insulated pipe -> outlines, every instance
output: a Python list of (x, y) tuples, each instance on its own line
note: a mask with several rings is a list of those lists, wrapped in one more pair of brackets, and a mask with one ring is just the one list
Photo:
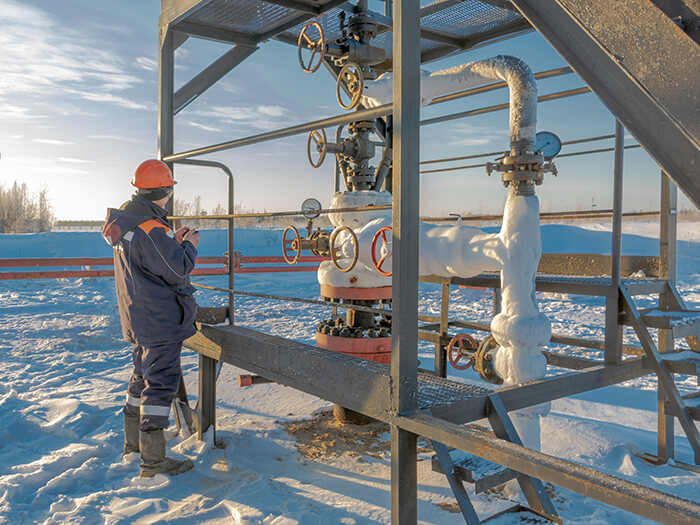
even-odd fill
[[(467, 89), (490, 83), (495, 80), (505, 81), (510, 91), (509, 105), (510, 109), (510, 138), (511, 154), (515, 155), (526, 151), (534, 152), (537, 98), (537, 87), (535, 77), (528, 65), (517, 57), (500, 55), (492, 58), (474, 62), (432, 73), (423, 72), (421, 80), (421, 105), (429, 105), (435, 98), (445, 94)], [(368, 108), (376, 107), (391, 102), (393, 98), (393, 86), (391, 73), (385, 73), (376, 80), (365, 82), (362, 104)]]

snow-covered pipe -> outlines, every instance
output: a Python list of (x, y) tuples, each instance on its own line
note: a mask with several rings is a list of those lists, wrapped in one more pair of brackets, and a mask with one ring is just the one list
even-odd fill
[[(495, 57), (462, 65), (432, 73), (421, 71), (421, 105), (428, 105), (435, 97), (480, 86), (495, 81), (505, 81), (510, 90), (510, 132), (511, 154), (526, 151), (534, 152), (536, 128), (537, 88), (535, 77), (528, 65), (517, 57), (500, 55)], [(367, 107), (374, 107), (392, 102), (393, 98), (393, 82), (391, 73), (384, 73), (376, 81), (365, 81), (362, 103)]]

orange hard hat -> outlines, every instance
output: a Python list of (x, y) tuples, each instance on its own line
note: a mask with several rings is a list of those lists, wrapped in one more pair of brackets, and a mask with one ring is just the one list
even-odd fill
[(170, 168), (162, 161), (155, 159), (150, 159), (141, 163), (137, 168), (132, 178), (131, 183), (134, 187), (147, 189), (149, 188), (170, 187), (177, 183), (173, 178)]

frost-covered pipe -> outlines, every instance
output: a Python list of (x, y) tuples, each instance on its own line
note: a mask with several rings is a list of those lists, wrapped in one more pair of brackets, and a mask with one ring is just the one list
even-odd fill
[[(497, 56), (492, 58), (465, 64), (433, 73), (422, 71), (421, 84), (421, 105), (427, 105), (437, 96), (461, 91), (496, 81), (505, 81), (510, 90), (510, 142), (512, 155), (524, 151), (534, 151), (535, 145), (537, 99), (537, 87), (535, 78), (529, 66), (519, 58), (511, 56)], [(393, 100), (393, 85), (391, 73), (384, 73), (376, 81), (365, 81), (363, 103), (368, 108), (388, 103)]]

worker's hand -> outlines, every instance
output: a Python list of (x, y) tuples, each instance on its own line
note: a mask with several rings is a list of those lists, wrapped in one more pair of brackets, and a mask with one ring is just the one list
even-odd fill
[(195, 247), (197, 247), (199, 242), (200, 234), (198, 231), (193, 228), (185, 232), (182, 239), (183, 242), (186, 241), (190, 242)]
[(186, 227), (180, 227), (182, 228), (178, 228), (175, 232), (175, 240), (180, 244), (182, 243), (184, 235), (190, 230), (194, 228)]

